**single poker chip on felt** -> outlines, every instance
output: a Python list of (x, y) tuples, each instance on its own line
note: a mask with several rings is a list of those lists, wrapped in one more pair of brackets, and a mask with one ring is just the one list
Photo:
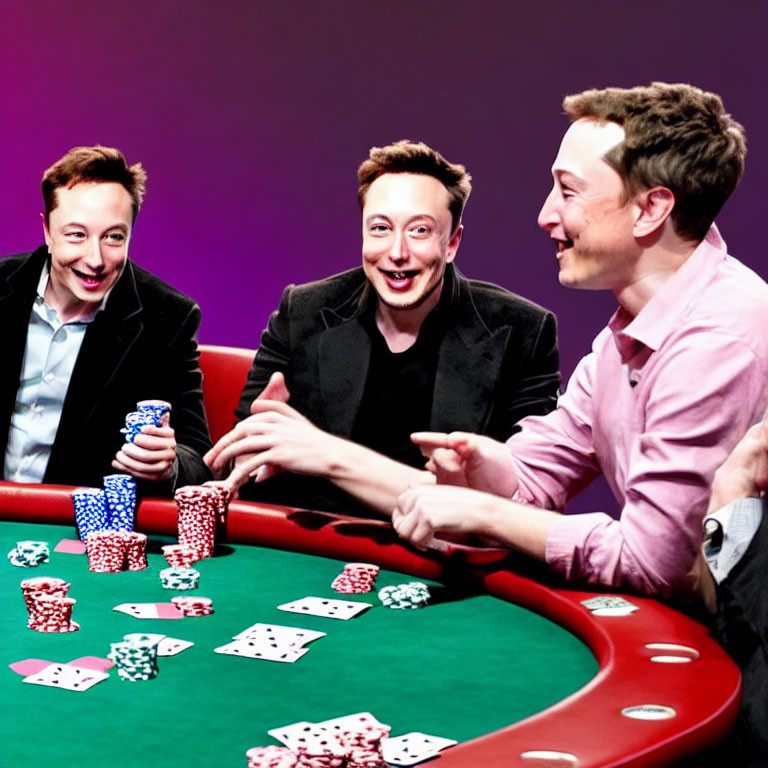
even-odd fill
[(19, 541), (14, 549), (8, 553), (8, 558), (11, 564), (18, 567), (36, 567), (41, 564), (49, 562), (50, 551), (47, 542), (41, 541)]

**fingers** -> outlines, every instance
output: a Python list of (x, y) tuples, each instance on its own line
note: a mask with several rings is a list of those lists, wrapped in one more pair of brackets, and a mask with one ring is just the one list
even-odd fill
[(218, 472), (234, 458), (244, 452), (250, 452), (254, 450), (247, 441), (252, 437), (258, 437), (263, 426), (263, 419), (251, 416), (237, 424), (231, 431), (226, 434), (204, 455), (203, 460), (214, 472)]
[[(284, 373), (277, 371), (272, 374), (266, 387), (256, 399), (254, 403), (260, 399), (277, 401), (287, 403), (290, 397), (289, 391), (285, 382)], [(251, 409), (254, 409), (252, 403)]]
[(258, 398), (251, 403), (251, 415), (257, 415), (267, 413), (275, 413), (293, 420), (309, 423), (309, 421), (298, 411), (286, 403), (276, 400), (268, 400)]

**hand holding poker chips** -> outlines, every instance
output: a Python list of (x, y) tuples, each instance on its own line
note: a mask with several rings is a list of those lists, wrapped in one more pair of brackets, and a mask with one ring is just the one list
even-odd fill
[(137, 403), (137, 410), (126, 415), (125, 422), (125, 427), (120, 430), (125, 436), (125, 442), (132, 443), (137, 435), (140, 434), (143, 426), (153, 426), (158, 427), (169, 426), (170, 420), (171, 404), (161, 400), (147, 400)]

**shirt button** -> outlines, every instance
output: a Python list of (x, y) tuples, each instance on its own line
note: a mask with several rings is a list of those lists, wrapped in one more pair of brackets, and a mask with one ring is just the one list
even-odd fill
[(43, 381), (48, 384), (52, 383), (56, 378), (55, 373), (54, 375), (51, 371), (43, 377)]

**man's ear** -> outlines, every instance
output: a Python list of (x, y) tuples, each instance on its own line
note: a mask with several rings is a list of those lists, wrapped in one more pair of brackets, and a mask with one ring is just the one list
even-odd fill
[(454, 231), (449, 239), (448, 250), (446, 261), (446, 263), (450, 263), (454, 260), (462, 239), (464, 229), (463, 224), (459, 224)]
[(636, 198), (634, 203), (637, 209), (637, 213), (633, 229), (633, 234), (635, 238), (647, 237), (659, 231), (671, 214), (674, 208), (675, 202), (674, 194), (668, 189), (664, 187), (654, 187), (639, 194)]

